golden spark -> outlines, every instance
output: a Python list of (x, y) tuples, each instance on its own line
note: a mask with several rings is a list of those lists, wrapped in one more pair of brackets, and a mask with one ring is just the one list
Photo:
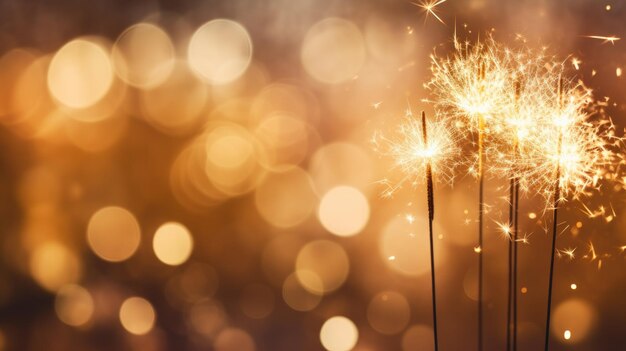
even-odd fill
[(610, 42), (613, 46), (616, 40), (617, 41), (621, 39), (621, 38), (614, 36), (603, 36), (592, 35), (588, 36), (584, 36), (587, 38), (602, 40), (604, 40), (603, 43), (608, 43)]
[(424, 0), (418, 3), (414, 2), (412, 2), (412, 4), (421, 8), (426, 13), (425, 18), (425, 22), (430, 14), (431, 15), (437, 19), (440, 23), (445, 24), (443, 20), (437, 15), (436, 11), (436, 7), (441, 4), (447, 1), (448, 0)]

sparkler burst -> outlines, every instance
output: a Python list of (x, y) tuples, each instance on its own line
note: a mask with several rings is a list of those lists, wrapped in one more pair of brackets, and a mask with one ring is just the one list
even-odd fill
[(374, 147), (382, 154), (388, 156), (392, 159), (395, 167), (400, 170), (403, 175), (399, 181), (393, 181), (388, 179), (383, 181), (388, 187), (383, 195), (390, 196), (398, 189), (408, 182), (412, 187), (423, 182), (423, 177), (428, 166), (432, 167), (432, 172), (438, 181), (444, 183), (452, 183), (455, 176), (455, 166), (460, 153), (458, 138), (454, 129), (449, 127), (448, 120), (440, 118), (427, 121), (428, 138), (427, 143), (424, 138), (421, 121), (408, 109), (403, 121), (392, 136), (388, 137), (380, 133), (376, 134), (373, 139)]
[[(439, 113), (449, 115), (465, 140), (473, 140), (477, 133), (484, 133), (488, 139), (484, 153), (491, 172), (495, 174), (506, 174), (520, 181), (521, 189), (527, 192), (533, 190), (549, 198), (554, 190), (555, 168), (560, 167), (559, 181), (562, 198), (572, 195), (576, 197), (600, 188), (602, 179), (615, 179), (624, 160), (622, 152), (623, 138), (617, 136), (612, 120), (604, 115), (600, 102), (595, 101), (591, 90), (581, 82), (572, 78), (565, 79), (568, 73), (564, 64), (547, 55), (545, 49), (533, 50), (524, 47), (513, 49), (497, 44), (492, 38), (473, 44), (467, 42), (461, 43), (454, 38), (454, 55), (445, 59), (432, 55), (432, 80), (425, 85), (433, 94), (432, 101)], [(476, 174), (477, 158), (474, 154), (468, 168), (470, 174)]]

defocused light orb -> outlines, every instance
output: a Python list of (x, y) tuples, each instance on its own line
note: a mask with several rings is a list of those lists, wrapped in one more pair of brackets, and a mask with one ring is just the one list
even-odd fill
[(227, 324), (227, 316), (222, 306), (212, 299), (205, 299), (192, 306), (189, 312), (189, 318), (191, 325), (197, 333), (210, 339), (214, 339), (217, 335)]
[(433, 331), (431, 327), (424, 325), (413, 325), (404, 332), (402, 339), (402, 351), (425, 350), (429, 350), (434, 349)]
[(240, 306), (245, 315), (254, 319), (263, 319), (270, 315), (274, 309), (275, 299), (274, 295), (271, 289), (265, 285), (259, 284), (252, 284), (245, 287), (241, 295), (240, 302)]
[(82, 39), (77, 39), (68, 43), (59, 50), (52, 59), (48, 72), (48, 87), (52, 95), (62, 104), (72, 108), (86, 108), (98, 102), (109, 90), (113, 82), (113, 68), (107, 51), (98, 44)]
[(299, 168), (295, 168), (288, 171), (270, 174), (266, 180), (257, 188), (255, 195), (255, 201), (257, 209), (263, 218), (271, 224), (277, 227), (284, 228), (294, 227), (307, 219), (314, 209), (317, 199), (312, 186), (312, 182), (308, 174), (303, 170)]
[(249, 334), (243, 330), (235, 328), (226, 328), (220, 332), (215, 341), (214, 346), (215, 351), (255, 351), (256, 349), (255, 342)]
[(169, 265), (179, 265), (185, 262), (191, 254), (193, 247), (193, 239), (188, 229), (181, 224), (173, 222), (162, 224), (157, 230), (153, 239), (153, 249), (158, 259), (162, 262)]
[[(596, 321), (596, 310), (586, 301), (581, 299), (573, 298), (560, 303), (553, 311), (553, 321), (551, 327), (553, 334), (558, 340), (570, 343), (577, 343), (582, 341), (588, 336)], [(569, 338), (565, 338), (566, 331), (569, 331)]]
[(282, 82), (274, 82), (264, 87), (255, 97), (250, 108), (250, 112), (253, 122), (257, 123), (274, 115), (284, 115), (304, 121), (308, 121), (313, 124), (317, 121), (319, 110), (319, 106), (312, 92), (305, 90), (304, 84), (295, 85)]
[(283, 284), (282, 293), (285, 303), (295, 310), (303, 312), (310, 311), (317, 307), (321, 300), (321, 296), (318, 294), (314, 294), (306, 290), (300, 283), (295, 274), (290, 274), (285, 280)]
[(323, 325), (320, 331), (320, 340), (324, 348), (329, 351), (349, 351), (353, 349), (358, 341), (359, 333), (355, 324), (348, 318), (341, 316), (335, 316), (328, 319)]
[(263, 155), (254, 136), (244, 128), (234, 124), (222, 124), (208, 131), (204, 138), (206, 155), (204, 169), (212, 184), (220, 191), (230, 196), (240, 195), (254, 189), (259, 183), (264, 172), (260, 164), (260, 159)]
[(263, 119), (255, 130), (255, 134), (268, 152), (268, 159), (264, 166), (272, 170), (280, 171), (288, 169), (301, 162), (306, 156), (308, 151), (309, 127), (305, 121), (280, 113), (276, 113)]
[[(18, 88), (24, 74), (37, 58), (35, 53), (25, 49), (12, 49), (4, 54), (0, 59), (0, 79), (3, 83), (0, 86), (0, 121), (6, 123), (12, 123), (15, 118), (21, 117), (34, 109), (41, 98), (39, 91), (33, 91), (29, 88), (29, 104), (21, 103), (23, 99), (16, 99), (15, 95), (19, 95)], [(43, 89), (44, 93), (47, 90)]]
[(318, 210), (318, 217), (323, 226), (330, 232), (339, 236), (352, 236), (358, 233), (364, 228), (368, 221), (370, 212), (368, 200), (358, 189), (346, 186), (339, 186), (329, 190), (322, 198)]
[(140, 92), (139, 99), (139, 107), (146, 121), (161, 132), (173, 135), (178, 135), (190, 132), (202, 122), (203, 114), (208, 99), (209, 91), (206, 85), (196, 77), (182, 61), (176, 61), (173, 67), (173, 73), (158, 86)]
[(188, 61), (194, 72), (212, 84), (223, 84), (228, 83), (236, 79), (244, 73), (250, 64), (252, 55), (252, 43), (248, 33), (244, 27), (235, 21), (223, 19), (217, 19), (208, 22), (198, 28), (191, 38), (188, 48)]
[(344, 249), (339, 245), (333, 242), (325, 240), (319, 240), (308, 243), (299, 252), (296, 261), (296, 276), (303, 287), (309, 291), (316, 294), (322, 294), (334, 291), (340, 287), (345, 281), (349, 272), (349, 259)]
[(94, 310), (94, 302), (90, 293), (83, 287), (71, 284), (63, 287), (57, 292), (55, 303), (56, 314), (61, 321), (68, 325), (78, 327), (86, 324), (92, 317)]
[(89, 245), (93, 252), (101, 258), (107, 261), (116, 262), (124, 261), (133, 255), (139, 246), (141, 238), (140, 228), (138, 222), (133, 214), (124, 208), (113, 206), (102, 208), (93, 214), (89, 221), (87, 229), (87, 240)]
[[(403, 216), (397, 216), (389, 221), (382, 231), (379, 241), (379, 248), (381, 257), (388, 266), (395, 271), (407, 275), (415, 276), (425, 274), (430, 272), (430, 257), (428, 227), (427, 219), (421, 216), (415, 216), (413, 221), (409, 221)], [(445, 262), (447, 253), (440, 241), (436, 239), (434, 244), (435, 256), (435, 266), (437, 267), (443, 262)], [(435, 223), (434, 228), (434, 232), (438, 234), (443, 234), (443, 230)], [(389, 257), (395, 257), (391, 261)]]
[(149, 332), (153, 328), (156, 317), (154, 309), (150, 302), (140, 297), (130, 297), (123, 302), (120, 308), (119, 315), (120, 322), (125, 329), (132, 334), (139, 335), (143, 335)]
[(175, 58), (175, 53), (173, 45), (167, 33), (156, 25), (148, 23), (138, 23), (128, 28), (119, 36), (112, 49), (112, 56), (115, 69), (119, 77), (129, 85), (144, 89), (149, 89), (160, 85), (168, 78), (174, 68)]
[(396, 292), (388, 291), (377, 294), (370, 302), (367, 309), (367, 318), (373, 329), (383, 334), (395, 334), (400, 332), (406, 328), (410, 318), (409, 304), (404, 296)]
[(320, 82), (333, 84), (342, 83), (355, 77), (359, 72), (365, 61), (366, 55), (364, 42), (360, 31), (352, 22), (337, 18), (327, 18), (317, 23), (310, 28), (304, 39), (301, 50), (301, 61), (307, 73)]
[(363, 190), (371, 186), (374, 181), (373, 167), (371, 158), (363, 149), (355, 145), (347, 143), (332, 143), (324, 146), (317, 150), (313, 155), (309, 164), (309, 171), (319, 192), (323, 193), (338, 185), (349, 185)]
[(44, 288), (50, 291), (56, 291), (63, 286), (69, 284), (77, 282), (81, 274), (81, 269), (80, 262), (74, 253), (62, 244), (54, 242), (47, 242), (36, 247), (30, 258), (30, 272), (37, 283)]

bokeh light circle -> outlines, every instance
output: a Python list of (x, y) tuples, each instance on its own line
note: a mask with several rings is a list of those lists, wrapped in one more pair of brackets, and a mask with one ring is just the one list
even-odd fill
[(169, 77), (173, 70), (175, 61), (175, 54), (174, 47), (167, 33), (159, 27), (150, 23), (139, 23), (129, 27), (119, 36), (112, 49), (112, 56), (115, 69), (117, 74), (123, 81), (132, 86), (143, 89), (149, 89), (160, 85)]
[[(407, 220), (405, 216), (398, 216), (391, 219), (385, 226), (381, 232), (379, 239), (379, 247), (381, 258), (389, 268), (399, 273), (412, 276), (422, 275), (430, 272), (430, 257), (428, 227), (427, 219), (422, 216), (414, 216), (411, 221)], [(446, 260), (447, 252), (444, 246), (437, 240), (434, 247), (435, 253), (435, 266), (437, 267)], [(444, 235), (444, 231), (435, 222), (434, 227), (434, 232)]]
[(188, 48), (188, 61), (194, 72), (204, 79), (213, 84), (223, 84), (231, 82), (241, 76), (246, 70), (250, 64), (252, 55), (252, 42), (246, 29), (240, 24), (231, 20), (218, 19), (207, 22), (197, 29), (191, 38)]
[(390, 291), (386, 291), (380, 293), (373, 297), (368, 306), (367, 311), (367, 319), (372, 328), (381, 333), (389, 335), (398, 333), (405, 329), (410, 319), (410, 310), (408, 302), (404, 296), (396, 292)]
[(214, 346), (215, 351), (252, 351), (256, 350), (256, 346), (254, 341), (252, 337), (245, 331), (241, 329), (233, 328), (226, 328), (219, 333), (215, 341)]
[(193, 239), (188, 229), (182, 224), (174, 222), (170, 222), (162, 225), (157, 229), (153, 239), (153, 249), (158, 259), (162, 262), (168, 265), (179, 265), (185, 262), (191, 254), (193, 247)]
[[(551, 325), (551, 330), (555, 338), (565, 343), (578, 343), (586, 339), (596, 322), (597, 313), (590, 303), (584, 300), (577, 298), (571, 298), (557, 305), (553, 312), (553, 319)], [(564, 338), (567, 330), (569, 338)]]
[(330, 232), (339, 236), (352, 236), (360, 232), (365, 226), (369, 220), (370, 210), (368, 200), (358, 189), (347, 186), (339, 186), (329, 190), (322, 198), (318, 210), (318, 217), (323, 226)]
[(357, 26), (348, 20), (337, 18), (326, 18), (315, 24), (310, 28), (304, 39), (301, 50), (301, 61), (307, 73), (320, 82), (333, 84), (342, 83), (355, 77), (360, 71), (365, 61), (366, 55), (365, 44), (361, 33)]
[(359, 333), (355, 324), (349, 319), (343, 316), (335, 316), (328, 319), (322, 326), (320, 333), (320, 340), (324, 348), (329, 351), (348, 351), (353, 349), (358, 341)]
[(294, 168), (288, 171), (269, 174), (267, 178), (257, 189), (255, 195), (255, 203), (258, 211), (265, 220), (276, 227), (285, 228), (293, 227), (303, 222), (313, 211), (317, 198), (314, 191), (310, 177), (305, 171), (299, 168)]
[(106, 50), (101, 46), (91, 41), (83, 39), (76, 39), (61, 47), (51, 61), (48, 72), (48, 87), (52, 95), (62, 104), (71, 108), (85, 108), (94, 104), (104, 97), (111, 87), (114, 77), (112, 63)]
[(290, 274), (285, 280), (283, 284), (282, 293), (284, 301), (294, 310), (304, 312), (313, 310), (314, 308), (318, 306), (321, 300), (321, 296), (317, 294), (314, 294), (306, 290), (300, 283), (295, 274)]
[(137, 335), (143, 335), (148, 333), (153, 327), (156, 319), (156, 315), (151, 303), (148, 301), (140, 297), (130, 297), (123, 302), (119, 311), (119, 318), (122, 325), (129, 333)]
[(304, 288), (313, 293), (320, 294), (331, 292), (339, 288), (345, 281), (349, 272), (349, 259), (344, 249), (339, 245), (333, 242), (326, 240), (319, 240), (308, 243), (300, 250), (296, 259), (296, 276)]
[(434, 345), (433, 330), (430, 326), (424, 325), (413, 325), (407, 329), (404, 333), (402, 337), (402, 350), (405, 351), (420, 350), (418, 349), (429, 350), (434, 349)]
[(117, 262), (123, 261), (131, 257), (135, 252), (139, 246), (141, 238), (139, 223), (133, 214), (124, 208), (115, 206), (109, 206), (99, 210), (92, 215), (89, 221), (87, 229), (87, 240), (90, 247), (95, 254), (106, 261)]
[(71, 284), (62, 287), (57, 293), (55, 301), (55, 310), (58, 317), (62, 322), (68, 325), (78, 327), (86, 324), (91, 319), (94, 312), (94, 302), (90, 293), (84, 288), (77, 285)]
[(32, 253), (30, 259), (30, 270), (31, 274), (37, 283), (48, 291), (56, 291), (67, 284), (76, 283), (80, 278), (82, 271), (81, 263), (75, 253), (62, 244), (54, 241), (48, 241), (37, 246)]

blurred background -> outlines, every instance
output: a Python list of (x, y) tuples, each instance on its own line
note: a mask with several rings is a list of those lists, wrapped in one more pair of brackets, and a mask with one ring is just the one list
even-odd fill
[[(626, 2), (602, 0), (442, 0), (430, 11), (408, 1), (211, 0), (62, 0), (46, 1), (0, 0), (0, 350), (205, 350), (228, 351), (278, 350), (432, 350), (429, 260), (425, 195), (422, 187), (401, 189), (391, 198), (383, 198), (381, 180), (390, 176), (390, 162), (375, 153), (370, 142), (375, 131), (392, 131), (407, 109), (431, 111), (423, 84), (430, 79), (430, 55), (450, 53), (453, 33), (472, 41), (488, 32), (507, 45), (524, 39), (529, 47), (544, 47), (565, 61), (594, 91), (621, 132), (624, 127), (626, 49), (622, 43), (587, 36), (626, 36)], [(625, 207), (620, 186), (607, 185), (598, 197), (564, 204), (556, 267), (551, 350), (626, 350)], [(436, 184), (435, 242), (441, 350), (474, 350), (476, 345), (477, 189), (475, 180), (460, 173), (453, 186)], [(551, 214), (540, 199), (530, 195), (521, 199), (520, 229), (529, 242), (519, 247), (519, 350), (538, 350), (543, 344), (550, 243), (546, 230)], [(505, 338), (508, 244), (496, 224), (506, 220), (507, 181), (493, 174), (487, 183), (488, 208), (485, 245), (485, 349), (504, 350)]]

